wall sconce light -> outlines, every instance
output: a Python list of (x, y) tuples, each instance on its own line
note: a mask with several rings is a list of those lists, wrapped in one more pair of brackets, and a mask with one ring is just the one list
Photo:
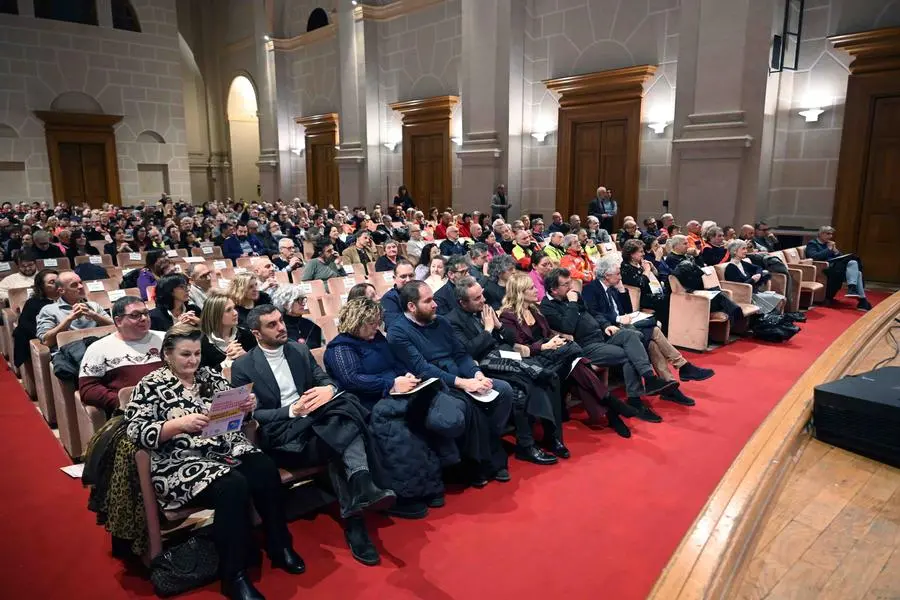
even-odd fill
[(663, 134), (668, 124), (669, 123), (663, 122), (652, 122), (648, 123), (648, 127), (656, 134)]
[(292, 147), (290, 150), (293, 154), (299, 156), (303, 155), (305, 148), (303, 147)]
[(540, 143), (544, 142), (548, 134), (548, 132), (544, 131), (539, 131), (537, 132), (532, 132), (531, 135), (534, 139)]
[(271, 37), (267, 34), (263, 36), (263, 39), (265, 42), (269, 42), (271, 39)]
[(453, 136), (452, 138), (451, 136), (451, 141), (457, 146), (461, 146), (462, 144), (462, 140), (461, 138), (457, 136)]
[(394, 141), (390, 141), (388, 142), (384, 142), (383, 145), (386, 148), (391, 152), (395, 151), (398, 144), (398, 142)]
[(357, 6), (358, 4), (358, 0), (351, 0), (351, 5), (353, 6)]
[(800, 115), (804, 117), (807, 123), (816, 122), (819, 120), (820, 115), (826, 112), (821, 108), (815, 107), (799, 112)]

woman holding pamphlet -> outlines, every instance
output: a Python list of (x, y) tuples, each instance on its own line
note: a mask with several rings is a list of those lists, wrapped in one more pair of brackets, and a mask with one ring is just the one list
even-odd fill
[(438, 381), (424, 382), (408, 373), (397, 360), (380, 330), (383, 314), (381, 304), (366, 297), (359, 297), (349, 301), (340, 311), (338, 319), (339, 334), (328, 345), (324, 356), (325, 368), (341, 389), (353, 393), (371, 412), (371, 429), (381, 448), (383, 465), (390, 480), (390, 487), (397, 495), (397, 503), (388, 511), (391, 515), (404, 518), (423, 518), (431, 508), (443, 506), (445, 497), (440, 468), (460, 461), (454, 440), (465, 432), (465, 414), (455, 409), (456, 403), (442, 392)]
[(268, 554), (274, 566), (296, 575), (305, 571), (305, 563), (294, 550), (287, 526), (280, 477), (274, 462), (252, 445), (239, 429), (239, 419), (229, 418), (225, 432), (212, 435), (221, 421), (211, 408), (221, 404), (217, 399), (228, 395), (234, 403), (234, 410), (245, 415), (254, 409), (257, 400), (248, 388), (232, 390), (227, 380), (207, 367), (199, 367), (201, 330), (179, 322), (168, 330), (162, 343), (163, 367), (145, 376), (135, 388), (126, 411), (127, 435), (137, 446), (150, 452), (152, 481), (162, 510), (173, 510), (188, 506), (214, 509), (216, 517), (212, 527), (220, 564), (219, 569), (223, 592), (228, 598), (261, 598), (245, 571), (254, 561), (251, 515), (247, 508), (251, 500), (262, 520)]

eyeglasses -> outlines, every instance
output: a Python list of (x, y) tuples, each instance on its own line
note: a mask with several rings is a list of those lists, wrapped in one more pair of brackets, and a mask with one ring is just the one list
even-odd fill
[(145, 310), (143, 311), (137, 311), (129, 313), (124, 314), (123, 316), (131, 320), (135, 321), (139, 321), (143, 319), (149, 317), (149, 311)]

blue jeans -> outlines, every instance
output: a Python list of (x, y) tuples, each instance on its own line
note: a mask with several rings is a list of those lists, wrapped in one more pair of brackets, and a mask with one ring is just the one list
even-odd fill
[(857, 260), (851, 260), (847, 262), (845, 279), (847, 284), (850, 285), (856, 286), (858, 292), (861, 298), (865, 298), (865, 291), (863, 278)]

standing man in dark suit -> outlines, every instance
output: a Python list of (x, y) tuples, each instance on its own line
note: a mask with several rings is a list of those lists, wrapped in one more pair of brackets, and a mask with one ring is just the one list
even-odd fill
[(381, 560), (370, 538), (361, 515), (364, 510), (383, 510), (392, 506), (396, 498), (394, 491), (377, 488), (370, 473), (369, 454), (375, 447), (366, 426), (367, 411), (348, 393), (338, 394), (336, 386), (316, 362), (305, 346), (289, 340), (282, 313), (272, 305), (264, 304), (251, 309), (246, 324), (258, 341), (258, 347), (236, 360), (232, 368), (231, 383), (235, 387), (253, 383), (258, 405), (252, 416), (259, 423), (263, 450), (272, 456), (280, 467), (290, 469), (306, 468), (329, 464), (329, 472), (345, 521), (345, 537), (355, 559), (366, 565), (375, 565)]
[(591, 201), (588, 208), (588, 215), (592, 215), (598, 218), (600, 222), (600, 228), (610, 232), (614, 232), (614, 219), (617, 214), (617, 202), (611, 197), (611, 193), (605, 187), (601, 186), (597, 190), (596, 195)]

